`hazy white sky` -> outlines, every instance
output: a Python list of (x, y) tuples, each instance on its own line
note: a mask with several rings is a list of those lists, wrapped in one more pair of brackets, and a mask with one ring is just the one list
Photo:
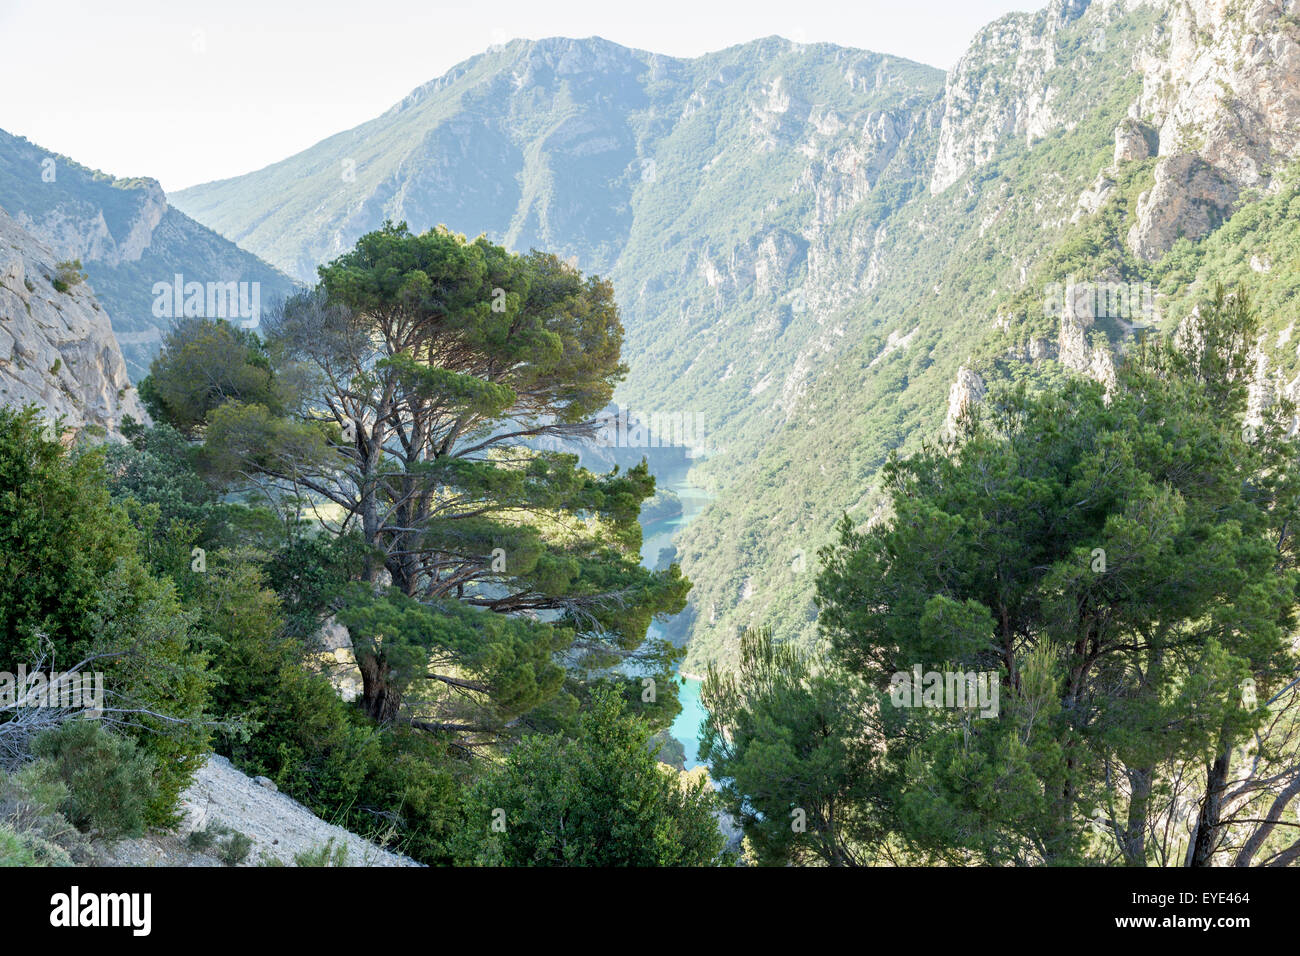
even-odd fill
[(1038, 9), (1046, 0), (529, 0), (298, 0), (0, 0), (0, 128), (114, 175), (156, 177), (168, 191), (258, 169), (377, 115), (414, 89), (488, 46), (517, 37), (593, 36), (669, 55), (692, 56), (774, 33), (803, 42), (827, 41), (899, 55), (947, 69), (958, 58), (979, 26), (1011, 10)]

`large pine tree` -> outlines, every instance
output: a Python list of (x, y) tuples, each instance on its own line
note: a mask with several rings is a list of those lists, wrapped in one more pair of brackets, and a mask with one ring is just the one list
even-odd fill
[[(645, 642), (651, 618), (681, 610), (689, 586), (676, 567), (654, 573), (639, 565), (639, 509), (655, 488), (646, 466), (599, 475), (579, 467), (577, 454), (556, 449), (594, 434), (593, 415), (606, 406), (624, 369), (619, 360), (622, 331), (610, 283), (582, 275), (549, 254), (514, 255), (482, 238), (472, 241), (441, 228), (419, 235), (391, 224), (360, 239), (355, 249), (321, 269), (318, 287), (289, 301), (266, 324), (265, 347), (189, 335), (186, 350), (166, 351), (153, 367), (149, 390), (188, 410), (201, 409), (205, 460), (216, 473), (264, 488), (272, 499), (315, 512), (333, 533), (358, 533), (370, 554), (363, 581), (338, 602), (339, 618), (350, 629), (364, 681), (364, 707), (374, 719), (489, 738), (524, 715), (543, 722), (572, 712), (586, 677), (634, 657), (666, 693), (654, 696), (661, 723), (675, 708), (669, 676), (675, 653), (667, 644)], [(221, 352), (238, 347), (242, 359), (213, 361), (213, 368), (269, 367), (274, 377), (253, 393), (198, 379), (199, 396), (186, 396), (186, 373), (205, 341)]]
[[(756, 846), (785, 861), (812, 853), (829, 862), (895, 858), (1000, 864), (1175, 861), (1167, 839), (1171, 821), (1192, 818), (1178, 861), (1204, 866), (1227, 851), (1248, 862), (1277, 830), (1233, 827), (1229, 818), (1278, 817), (1278, 805), (1243, 812), (1267, 787), (1253, 767), (1265, 767), (1285, 793), (1298, 772), (1293, 737), (1275, 732), (1280, 715), (1261, 707), (1295, 675), (1297, 467), (1290, 408), (1249, 406), (1255, 317), (1245, 298), (1218, 292), (1176, 336), (1131, 348), (1110, 393), (1092, 381), (1074, 380), (1059, 391), (1033, 395), (1020, 388), (995, 396), (954, 441), (890, 462), (883, 477), (893, 511), (861, 529), (844, 520), (838, 542), (825, 550), (816, 593), (829, 654), (819, 672), (791, 655), (752, 642), (739, 679), (709, 682), (713, 721), (708, 740), (731, 781), (724, 790)], [(905, 687), (921, 672), (992, 674), (1000, 689), (996, 714), (893, 691), (901, 673)], [(807, 811), (807, 835), (774, 832), (800, 806)], [(1263, 727), (1264, 749), (1243, 767), (1243, 747)], [(1287, 849), (1270, 845), (1270, 858), (1289, 859)], [(840, 738), (814, 741), (809, 726)], [(1273, 750), (1289, 745), (1289, 761)]]

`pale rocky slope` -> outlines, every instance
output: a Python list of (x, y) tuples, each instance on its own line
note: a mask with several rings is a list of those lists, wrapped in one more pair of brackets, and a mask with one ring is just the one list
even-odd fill
[[(1056, 0), (1041, 12), (1009, 14), (983, 29), (948, 77), (930, 191), (938, 194), (993, 158), (1013, 138), (1031, 144), (1059, 127), (1069, 127), (1076, 119), (1056, 106), (1060, 91), (1051, 78), (1052, 69), (1100, 51), (1107, 41), (1106, 26), (1129, 11), (1149, 7), (1157, 16), (1155, 28), (1143, 38), (1132, 58), (1131, 70), (1143, 80), (1140, 94), (1131, 102), (1114, 162), (1158, 157), (1153, 188), (1143, 195), (1127, 243), (1138, 258), (1154, 262), (1180, 237), (1201, 238), (1217, 225), (1246, 188), (1271, 188), (1277, 173), (1300, 155), (1300, 0)], [(1083, 48), (1060, 42), (1061, 31), (1077, 21), (1091, 31)]]
[(1210, 232), (1246, 188), (1271, 189), (1277, 173), (1300, 153), (1300, 0), (1192, 0), (1170, 4), (1165, 29), (1138, 53), (1133, 64), (1143, 76), (1143, 92), (1130, 108), (1130, 117), (1147, 123), (1159, 134), (1155, 186), (1143, 196), (1128, 243), (1135, 254), (1148, 261), (1159, 258), (1180, 235), (1198, 239)]
[(0, 209), (0, 402), (14, 407), (34, 403), (42, 407), (50, 419), (63, 415), (67, 427), (78, 430), (93, 424), (115, 433), (128, 415), (140, 422), (147, 417), (129, 380), (123, 356), (114, 337), (107, 312), (100, 306), (88, 284), (83, 282), (61, 292), (53, 286), (61, 258)]
[(288, 796), (278, 792), (263, 778), (250, 778), (232, 765), (226, 758), (213, 755), (197, 773), (191, 785), (182, 796), (181, 809), (183, 820), (176, 835), (160, 834), (122, 841), (100, 852), (105, 865), (134, 866), (216, 866), (222, 863), (210, 854), (192, 852), (183, 841), (189, 833), (221, 824), (247, 836), (253, 844), (244, 865), (260, 865), (275, 861), (293, 866), (297, 855), (318, 850), (331, 842), (332, 848), (346, 847), (346, 866), (419, 866), (414, 860), (385, 849), (333, 824), (328, 823)]

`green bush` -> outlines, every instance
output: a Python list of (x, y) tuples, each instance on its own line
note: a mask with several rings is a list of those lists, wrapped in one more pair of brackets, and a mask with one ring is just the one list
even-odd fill
[(191, 832), (186, 839), (186, 844), (189, 849), (195, 852), (204, 853), (210, 851), (215, 841), (215, 835), (210, 827), (200, 830), (196, 830)]
[(221, 844), (220, 857), (227, 865), (236, 866), (246, 861), (252, 847), (252, 840), (246, 835), (237, 831), (231, 831)]
[(331, 837), (326, 843), (314, 849), (302, 852), (294, 855), (295, 865), (299, 867), (343, 867), (347, 866), (348, 849), (346, 845), (334, 846), (334, 841)]
[(533, 866), (710, 866), (723, 862), (724, 841), (713, 815), (715, 796), (701, 778), (684, 785), (658, 765), (646, 746), (650, 735), (645, 721), (626, 712), (626, 703), (610, 688), (593, 693), (591, 708), (582, 715), (573, 740), (560, 735), (524, 737), (495, 771), (477, 781), (466, 797), (466, 825), (455, 844), (464, 861), (481, 865)]
[(22, 409), (0, 408), (0, 486), (6, 494), (0, 517), (0, 668), (13, 672), (47, 653), (68, 664), (101, 653), (106, 684), (120, 707), (137, 710), (130, 735), (156, 760), (157, 793), (146, 820), (152, 826), (173, 822), (176, 801), (209, 745), (205, 710), (212, 677), (194, 626), (194, 615), (181, 600), (172, 582), (150, 572), (141, 553), (141, 535), (131, 524), (126, 509), (112, 501), (107, 485), (104, 448), (67, 448), (47, 433), (39, 409), (30, 405)]
[(5, 774), (0, 770), (0, 866), (71, 866), (73, 852), (80, 854), (85, 850), (84, 841), (59, 810), (69, 792), (49, 761), (37, 761), (28, 764), (16, 773)]
[(23, 838), (8, 826), (0, 825), (0, 867), (22, 867), (39, 865), (32, 851)]
[(217, 821), (211, 821), (204, 829), (191, 832), (186, 838), (186, 845), (191, 851), (215, 855), (229, 866), (236, 866), (246, 861), (252, 847), (252, 841), (247, 835)]
[(61, 293), (66, 293), (71, 288), (85, 281), (88, 277), (82, 270), (82, 262), (78, 259), (61, 261), (56, 264), (56, 275), (51, 281), (55, 289)]
[(50, 760), (57, 774), (67, 786), (67, 796), (61, 808), (71, 822), (81, 830), (93, 830), (107, 838), (139, 835), (144, 831), (148, 809), (157, 796), (158, 789), (154, 779), (155, 764), (148, 755), (138, 750), (135, 740), (115, 735), (91, 719), (75, 719), (37, 737), (32, 746), (33, 755)]

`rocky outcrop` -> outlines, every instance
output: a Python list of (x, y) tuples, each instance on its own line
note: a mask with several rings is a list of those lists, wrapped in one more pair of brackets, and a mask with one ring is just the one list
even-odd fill
[(1154, 186), (1139, 197), (1136, 210), (1136, 220), (1128, 233), (1127, 242), (1133, 253), (1144, 260), (1153, 261), (1161, 257), (1181, 237), (1197, 239), (1209, 233), (1239, 194), (1238, 186), (1224, 179), (1219, 171), (1194, 154), (1184, 153), (1161, 160), (1156, 168)]
[(871, 110), (859, 119), (833, 126), (814, 122), (820, 133), (806, 144), (805, 153), (811, 158), (794, 188), (794, 194), (811, 194), (813, 210), (802, 232), (808, 243), (806, 296), (811, 307), (831, 310), (867, 290), (879, 281), (886, 235), (881, 224), (885, 208), (876, 216), (857, 219), (846, 237), (840, 224), (866, 201), (883, 182), (898, 181), (901, 175), (920, 175), (935, 104), (914, 102), (907, 109)]
[(756, 294), (764, 296), (784, 296), (792, 291), (791, 273), (796, 263), (802, 260), (806, 245), (802, 240), (778, 228), (731, 249), (725, 257), (715, 257), (706, 250), (701, 252), (697, 268), (698, 273), (708, 287), (715, 292), (715, 302), (721, 306), (727, 296), (752, 287)]
[(59, 260), (80, 259), (99, 303), (108, 312), (132, 380), (142, 378), (173, 320), (171, 311), (158, 315), (155, 283), (172, 283), (177, 275), (202, 283), (256, 283), (260, 303), (268, 309), (294, 289), (291, 280), (171, 207), (159, 183), (149, 178), (117, 178), (87, 168), (0, 129), (0, 206), (23, 228), (49, 248)]
[(98, 864), (112, 866), (222, 866), (214, 851), (199, 853), (187, 845), (186, 837), (199, 831), (229, 830), (247, 837), (251, 845), (247, 857), (237, 865), (252, 866), (279, 865), (293, 866), (329, 847), (332, 865), (355, 867), (419, 867), (417, 862), (320, 818), (288, 795), (280, 793), (266, 777), (250, 778), (223, 757), (210, 754), (180, 798), (180, 823), (175, 834), (153, 832), (143, 837), (126, 839), (100, 849)]
[(980, 375), (966, 366), (961, 366), (949, 391), (947, 415), (943, 429), (944, 437), (952, 437), (957, 436), (961, 420), (976, 406), (982, 403), (987, 391), (986, 384)]
[(1116, 127), (1114, 135), (1115, 141), (1113, 159), (1113, 163), (1116, 167), (1126, 162), (1144, 160), (1158, 151), (1159, 146), (1157, 134), (1151, 127), (1129, 116)]
[(1104, 26), (1113, 11), (1152, 6), (1160, 19), (1156, 30), (1142, 39), (1131, 62), (1143, 80), (1143, 89), (1116, 132), (1114, 164), (1159, 156), (1155, 187), (1143, 198), (1129, 243), (1135, 254), (1147, 260), (1158, 258), (1180, 237), (1201, 238), (1246, 188), (1268, 187), (1281, 167), (1300, 156), (1300, 2), (1296, 0), (1057, 0), (1038, 14), (1011, 14), (984, 28), (947, 78), (941, 133), (930, 181), (931, 193), (942, 192), (971, 170), (988, 161), (1012, 137), (1031, 142), (1070, 120), (1055, 107), (1060, 91), (1050, 74), (1070, 57), (1088, 57), (1088, 45), (1061, 43), (1062, 32), (1086, 15), (1096, 31), (1099, 52), (1105, 44)]
[(1115, 182), (1103, 171), (1090, 187), (1081, 194), (1077, 203), (1077, 209), (1071, 221), (1077, 221), (1085, 215), (1095, 214), (1106, 202), (1114, 190)]
[(1057, 345), (1057, 359), (1063, 366), (1103, 384), (1109, 393), (1116, 385), (1116, 371), (1110, 346), (1103, 344), (1089, 345), (1088, 332), (1096, 320), (1097, 298), (1097, 284), (1087, 283), (1077, 286), (1071, 282), (1065, 289)]
[(1245, 188), (1268, 188), (1280, 167), (1300, 156), (1300, 3), (1295, 0), (1161, 0), (1167, 15), (1163, 34), (1147, 43), (1134, 60), (1143, 77), (1143, 91), (1130, 110), (1131, 118), (1148, 123), (1159, 133), (1156, 184), (1139, 204), (1138, 221), (1128, 239), (1133, 253), (1149, 261), (1161, 257), (1178, 237), (1201, 238), (1215, 225)]
[(138, 262), (149, 247), (155, 231), (168, 208), (162, 187), (154, 180), (136, 180), (129, 191), (122, 191), (128, 211), (113, 218), (121, 220), (110, 227), (103, 208), (85, 200), (68, 201), (40, 211), (15, 210), (14, 219), (28, 231), (39, 237), (63, 259), (81, 259), (83, 263), (100, 262), (109, 267), (115, 267), (125, 262)]
[(125, 363), (111, 329), (109, 318), (86, 283), (78, 282), (61, 291), (53, 283), (60, 281), (59, 256), (0, 210), (0, 401), (13, 407), (36, 403), (50, 419), (62, 416), (68, 427), (79, 430), (92, 424), (116, 433), (126, 415), (143, 422), (148, 419), (128, 378)]
[(942, 192), (972, 169), (988, 161), (1009, 137), (1020, 137), (1030, 141), (1043, 135), (1063, 121), (1054, 108), (1057, 91), (1050, 83), (1047, 76), (1058, 64), (1057, 33), (1082, 15), (1088, 6), (1088, 0), (1055, 0), (1048, 9), (1037, 14), (1009, 14), (979, 31), (967, 52), (949, 74), (946, 85), (940, 140), (929, 187), (932, 194)]
[(919, 330), (919, 326), (905, 334), (900, 330), (891, 331), (881, 352), (869, 363), (869, 367), (874, 367), (895, 351), (903, 350), (908, 347)]
[(323, 624), (314, 636), (316, 654), (313, 662), (320, 672), (326, 675), (341, 698), (346, 701), (353, 701), (362, 693), (363, 685), (361, 673), (355, 657), (354, 648), (348, 629), (331, 616)]

